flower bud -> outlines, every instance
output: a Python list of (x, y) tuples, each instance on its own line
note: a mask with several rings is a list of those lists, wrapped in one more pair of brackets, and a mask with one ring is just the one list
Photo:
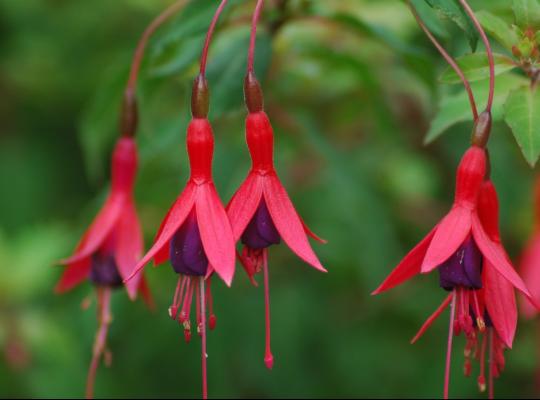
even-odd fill
[(244, 85), (244, 89), (245, 103), (249, 112), (252, 113), (256, 113), (262, 111), (264, 107), (264, 103), (262, 90), (260, 85), (254, 73), (251, 70), (245, 77)]
[(203, 75), (198, 75), (194, 82), (192, 91), (191, 104), (192, 116), (195, 118), (207, 118), (209, 109), (209, 91), (207, 81)]
[(120, 127), (122, 135), (126, 137), (134, 137), (137, 129), (138, 121), (138, 111), (136, 98), (133, 89), (129, 88), (125, 91), (122, 106), (120, 122)]
[(472, 145), (482, 148), (485, 148), (489, 139), (492, 124), (492, 120), (491, 113), (487, 111), (483, 111), (479, 116), (474, 125), (472, 137), (471, 141)]

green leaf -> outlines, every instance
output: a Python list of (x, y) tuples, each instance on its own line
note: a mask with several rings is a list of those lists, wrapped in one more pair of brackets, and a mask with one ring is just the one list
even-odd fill
[(530, 86), (525, 86), (511, 92), (504, 106), (505, 120), (510, 127), (519, 146), (527, 162), (533, 167), (536, 163), (540, 154), (540, 91), (531, 89)]
[(512, 28), (512, 26), (503, 19), (489, 12), (483, 10), (476, 13), (477, 16), (483, 28), (490, 34), (504, 47), (509, 50), (511, 50), (513, 46), (518, 44), (519, 38), (516, 32)]
[(460, 27), (465, 33), (468, 39), (471, 48), (474, 53), (478, 42), (478, 34), (472, 22), (457, 0), (425, 0), (431, 7), (435, 9), (442, 18), (450, 19)]
[[(432, 122), (425, 139), (426, 144), (432, 142), (451, 127), (458, 123), (472, 121), (473, 119), (467, 94), (464, 89), (456, 93), (443, 95), (439, 104), (439, 110)], [(510, 91), (517, 88), (528, 84), (530, 82), (526, 78), (513, 74), (506, 74), (496, 79), (496, 83), (494, 101), (492, 113), (494, 121), (502, 120), (504, 115), (503, 106)], [(486, 103), (489, 89), (486, 82), (479, 81), (471, 84), (472, 89), (479, 107), (481, 107)]]
[(540, 2), (537, 0), (513, 0), (513, 8), (515, 19), (517, 25), (524, 30), (528, 28), (532, 28), (536, 29), (540, 28)]
[[(456, 61), (459, 66), (463, 71), (467, 79), (471, 82), (481, 80), (488, 78), (490, 74), (488, 58), (486, 53), (473, 53), (457, 58)], [(498, 54), (494, 54), (495, 68), (495, 74), (499, 75), (514, 68), (513, 60), (504, 55)], [(449, 66), (443, 73), (440, 78), (441, 83), (453, 84), (461, 83), (461, 80), (454, 70)]]
[(448, 31), (445, 25), (438, 16), (438, 13), (431, 7), (427, 4), (425, 0), (409, 0), (411, 5), (412, 5), (422, 20), (431, 32), (435, 35), (440, 37), (447, 38), (450, 36)]

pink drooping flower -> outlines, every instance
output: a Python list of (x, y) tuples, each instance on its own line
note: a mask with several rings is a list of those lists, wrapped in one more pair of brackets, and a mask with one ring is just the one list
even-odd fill
[(210, 308), (209, 327), (214, 328), (216, 320), (212, 310), (212, 300), (210, 290), (210, 279), (215, 271), (227, 285), (231, 285), (235, 268), (235, 251), (232, 230), (224, 208), (215, 188), (212, 176), (212, 164), (214, 145), (214, 139), (211, 125), (207, 118), (208, 108), (208, 90), (206, 80), (203, 75), (199, 75), (194, 84), (192, 103), (193, 118), (189, 124), (187, 131), (187, 148), (190, 164), (190, 177), (184, 189), (165, 217), (155, 239), (153, 246), (139, 262), (135, 268), (134, 275), (153, 259), (156, 266), (169, 260), (174, 270), (179, 277), (169, 315), (183, 325), (186, 342), (191, 340), (191, 324), (190, 315), (194, 295), (196, 302), (196, 310), (197, 332), (202, 336), (203, 397), (207, 398), (206, 371), (206, 305)]
[(246, 139), (252, 161), (252, 167), (247, 177), (230, 201), (227, 207), (235, 242), (241, 240), (243, 248), (239, 258), (251, 280), (255, 285), (254, 274), (264, 271), (266, 315), (266, 339), (265, 364), (271, 370), (274, 360), (270, 346), (269, 282), (268, 271), (268, 247), (283, 241), (298, 257), (319, 271), (326, 271), (313, 251), (307, 237), (309, 236), (322, 241), (309, 230), (296, 211), (274, 168), (273, 151), (273, 131), (267, 115), (262, 108), (262, 101), (259, 84), (253, 74), (248, 74), (246, 81), (246, 99), (249, 111), (246, 122)]
[[(535, 210), (535, 222), (532, 234), (522, 254), (520, 261), (520, 271), (530, 291), (532, 296), (536, 303), (540, 303), (540, 176), (536, 178), (534, 202)], [(538, 314), (538, 310), (529, 300), (525, 299), (521, 303), (521, 309), (526, 317), (531, 318)]]
[[(377, 294), (392, 288), (420, 273), (428, 273), (436, 269), (439, 273), (440, 286), (451, 293), (439, 308), (425, 323), (413, 340), (415, 342), (448, 305), (452, 303), (444, 397), (448, 397), (450, 358), (453, 335), (464, 331), (467, 340), (465, 373), (470, 373), (470, 357), (478, 350), (478, 357), (481, 361), (480, 388), (485, 390), (484, 357), (488, 342), (486, 327), (490, 337), (490, 350), (494, 355), (490, 377), (497, 376), (504, 364), (502, 352), (505, 347), (511, 348), (516, 329), (517, 317), (514, 288), (519, 289), (525, 296), (530, 296), (527, 288), (512, 266), (509, 258), (501, 242), (499, 231), (498, 202), (495, 188), (490, 180), (484, 180), (486, 173), (486, 152), (482, 147), (472, 146), (464, 155), (458, 168), (455, 199), (451, 210), (419, 244), (407, 255), (373, 294)], [(481, 344), (479, 337), (484, 334)]]
[[(110, 194), (101, 210), (83, 236), (74, 253), (70, 258), (61, 261), (66, 267), (55, 289), (56, 293), (63, 293), (86, 281), (90, 281), (97, 288), (99, 329), (95, 342), (92, 361), (87, 384), (87, 397), (93, 397), (93, 383), (99, 360), (105, 351), (107, 331), (111, 321), (110, 306), (111, 290), (122, 287), (124, 279), (131, 275), (143, 249), (143, 239), (141, 229), (134, 202), (133, 191), (137, 168), (137, 147), (132, 137), (121, 137), (116, 144), (112, 159), (112, 182)], [(130, 298), (134, 300), (140, 291), (148, 304), (152, 304), (150, 293), (142, 272), (124, 285)]]

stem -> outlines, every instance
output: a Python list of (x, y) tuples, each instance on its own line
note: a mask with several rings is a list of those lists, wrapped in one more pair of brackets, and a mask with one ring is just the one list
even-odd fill
[(200, 66), (200, 76), (204, 76), (206, 72), (206, 67), (209, 47), (213, 33), (217, 24), (219, 18), (223, 10), (226, 5), (228, 0), (222, 0), (219, 6), (214, 15), (207, 33), (202, 53), (201, 57)]
[(270, 308), (269, 278), (268, 266), (268, 262), (267, 249), (263, 249), (263, 268), (264, 276), (265, 298), (265, 355), (264, 360), (265, 364), (268, 369), (273, 369), (274, 359), (271, 349), (271, 331)]
[(253, 14), (249, 50), (248, 54), (247, 73), (254, 72), (254, 58), (255, 52), (256, 36), (257, 26), (264, 3), (264, 0), (258, 0)]
[(105, 350), (108, 329), (112, 320), (110, 308), (111, 290), (110, 288), (103, 288), (97, 287), (98, 307), (98, 315), (99, 325), (94, 344), (93, 350), (93, 354), (87, 378), (86, 395), (86, 399), (92, 399), (94, 394), (94, 387), (95, 379), (100, 360)]
[(452, 349), (453, 333), (455, 313), (456, 301), (456, 294), (454, 290), (454, 293), (451, 306), (449, 330), (448, 339), (446, 360), (445, 369), (444, 394), (444, 400), (449, 398), (450, 371), (451, 367), (451, 359)]
[(126, 92), (134, 92), (140, 67), (147, 43), (149, 39), (156, 30), (173, 15), (183, 7), (187, 2), (187, 0), (177, 0), (153, 20), (147, 27), (143, 33), (137, 45), (131, 66), (131, 70), (126, 88)]
[(490, 73), (489, 92), (488, 103), (487, 101), (486, 110), (487, 112), (491, 112), (492, 107), (493, 103), (495, 84), (495, 71), (494, 58), (491, 46), (486, 34), (481, 25), (479, 21), (471, 8), (468, 4), (466, 0), (459, 0), (464, 9), (469, 16), (475, 27), (479, 33), (485, 46), (488, 57)]
[(200, 286), (200, 292), (199, 296), (200, 298), (201, 314), (201, 323), (200, 332), (202, 340), (201, 349), (202, 373), (202, 383), (203, 399), (208, 399), (207, 384), (207, 356), (206, 333), (206, 312), (205, 289), (205, 284), (204, 277), (199, 278)]
[(422, 20), (414, 7), (409, 0), (406, 1), (410, 9), (418, 24), (424, 32), (446, 61), (452, 68), (460, 78), (463, 84), (468, 95), (469, 100), (474, 120), (475, 122), (478, 117), (478, 112), (476, 102), (470, 84), (465, 75), (457, 63), (449, 54), (429, 30)]

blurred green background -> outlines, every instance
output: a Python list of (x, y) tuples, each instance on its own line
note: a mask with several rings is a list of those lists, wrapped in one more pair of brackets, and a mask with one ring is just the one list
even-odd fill
[[(452, 202), (455, 168), (468, 143), (472, 123), (459, 117), (444, 136), (426, 146), (423, 142), (441, 98), (463, 92), (459, 85), (441, 85), (437, 79), (447, 66), (421, 32), (404, 3), (396, 0), (269, 0), (258, 35), (257, 70), (265, 89), (266, 107), (276, 131), (276, 166), (301, 215), (313, 230), (328, 240), (328, 245), (312, 244), (330, 273), (321, 275), (305, 265), (284, 246), (273, 248), (270, 253), (274, 371), (264, 369), (264, 308), (262, 288), (253, 288), (239, 265), (232, 290), (215, 281), (214, 296), (218, 327), (209, 337), (209, 381), (211, 397), (429, 397), (442, 395), (447, 319), (446, 313), (416, 346), (408, 341), (445, 296), (435, 275), (421, 277), (376, 299), (369, 295), (402, 257), (438, 221)], [(132, 54), (143, 28), (170, 0), (3, 0), (0, 4), (0, 384), (1, 397), (82, 397), (96, 327), (95, 302), (86, 313), (79, 305), (93, 290), (88, 283), (61, 297), (51, 291), (62, 270), (54, 262), (70, 254), (107, 194), (109, 159), (116, 136), (120, 101)], [(218, 0), (197, 0), (158, 32), (150, 43), (138, 86), (141, 123), (137, 139), (142, 153), (136, 196), (148, 247), (164, 214), (183, 186), (188, 173), (184, 141), (189, 112), (189, 95), (205, 33)], [(167, 265), (146, 271), (158, 308), (151, 313), (140, 300), (132, 304), (122, 290), (113, 296), (114, 321), (109, 338), (114, 364), (99, 369), (96, 388), (97, 397), (198, 397), (200, 393), (200, 341), (185, 345), (181, 328), (167, 317), (177, 277)], [(208, 71), (211, 91), (211, 118), (216, 136), (215, 180), (223, 200), (227, 201), (246, 175), (250, 163), (243, 132), (242, 82), (253, 1), (233, 0), (222, 18), (210, 54)], [(511, 255), (516, 258), (532, 227), (531, 187), (533, 176), (505, 124), (495, 123), (491, 147), (493, 179), (500, 193), (503, 237)], [(538, 337), (534, 322), (521, 321), (513, 350), (507, 352), (507, 369), (495, 385), (498, 396), (533, 397)], [(462, 397), (481, 397), (476, 388), (477, 363), (472, 378), (462, 377), (462, 338), (456, 340), (451, 395)], [(430, 21), (454, 55), (470, 52), (465, 35), (454, 24)], [(509, 16), (508, 1), (471, 0), (471, 7)]]

